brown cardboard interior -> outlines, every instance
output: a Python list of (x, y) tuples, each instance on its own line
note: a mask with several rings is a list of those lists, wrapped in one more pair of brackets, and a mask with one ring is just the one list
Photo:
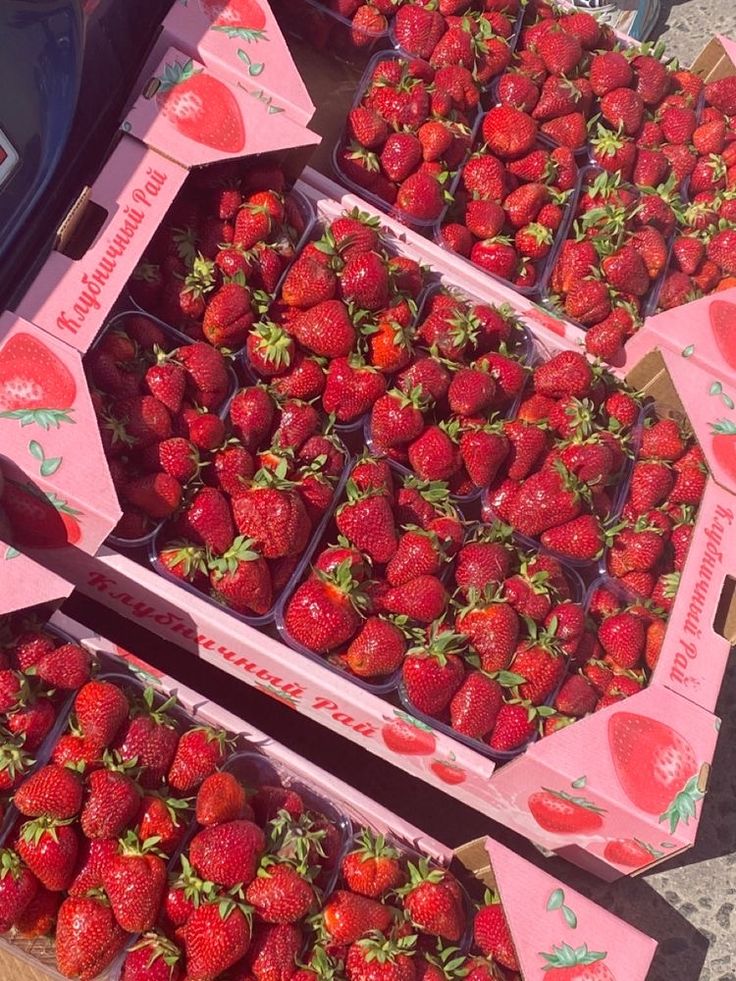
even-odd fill
[(706, 82), (712, 82), (736, 74), (736, 68), (725, 51), (721, 42), (717, 37), (713, 37), (700, 52), (690, 68)]
[[(657, 414), (670, 416), (687, 422), (687, 414), (675, 388), (660, 351), (655, 349), (643, 357), (627, 374), (626, 381), (635, 389), (655, 399)], [(736, 581), (731, 577), (725, 577), (713, 626), (714, 631), (732, 644), (736, 643)]]
[(454, 853), (456, 860), (477, 879), (484, 883), (490, 889), (496, 889), (496, 882), (486, 846), (486, 839), (481, 837), (458, 847)]

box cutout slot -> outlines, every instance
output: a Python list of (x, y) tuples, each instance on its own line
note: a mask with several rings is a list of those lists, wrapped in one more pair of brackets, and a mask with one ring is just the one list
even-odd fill
[(94, 242), (108, 217), (108, 211), (100, 205), (92, 201), (88, 201), (71, 231), (60, 240), (58, 250), (72, 260), (79, 260), (83, 257)]
[(713, 626), (715, 632), (732, 644), (736, 641), (736, 578), (730, 575), (725, 578), (714, 617)]
[(158, 91), (161, 85), (161, 80), (153, 76), (145, 87), (142, 94), (144, 99), (148, 100), (152, 99)]

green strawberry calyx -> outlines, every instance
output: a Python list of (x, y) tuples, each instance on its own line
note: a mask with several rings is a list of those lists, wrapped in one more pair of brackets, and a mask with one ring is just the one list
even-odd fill
[(183, 63), (177, 62), (165, 65), (162, 75), (158, 77), (159, 85), (158, 93), (165, 93), (173, 89), (178, 85), (188, 81), (196, 75), (202, 73), (202, 69), (195, 69), (193, 61), (190, 59)]
[(587, 799), (570, 795), (562, 791), (557, 791), (547, 788), (543, 788), (544, 791), (554, 797), (565, 801), (569, 803), (598, 814), (606, 814), (605, 810)]
[(607, 952), (592, 951), (584, 944), (578, 948), (574, 948), (568, 944), (564, 943), (557, 947), (553, 946), (551, 953), (543, 953), (539, 954), (548, 962), (542, 970), (561, 969), (593, 964), (606, 958)]
[(687, 825), (696, 815), (696, 804), (705, 797), (705, 793), (698, 787), (698, 775), (695, 775), (687, 782), (682, 790), (677, 794), (667, 810), (658, 819), (660, 823), (665, 821), (669, 823), (670, 833), (674, 833), (681, 821)]
[(21, 427), (25, 427), (34, 424), (39, 426), (46, 431), (59, 428), (63, 423), (75, 424), (75, 420), (71, 416), (72, 409), (63, 409), (41, 408), (31, 409), (27, 407), (0, 413), (0, 418), (20, 421)]

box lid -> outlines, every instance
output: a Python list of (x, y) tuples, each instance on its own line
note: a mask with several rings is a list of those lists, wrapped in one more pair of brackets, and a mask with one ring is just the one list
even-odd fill
[(314, 113), (314, 105), (296, 67), (270, 6), (263, 0), (191, 0), (191, 2), (174, 4), (162, 25), (164, 42), (179, 49), (190, 57), (213, 69), (220, 76), (242, 86), (247, 90), (268, 92), (273, 98), (274, 104), (286, 107), (287, 112), (304, 125), (308, 124)]
[(185, 180), (187, 172), (175, 162), (155, 153), (131, 137), (123, 135), (87, 194), (80, 198), (79, 211), (92, 205), (104, 219), (92, 242), (78, 258), (57, 250), (52, 251), (18, 307), (19, 315), (83, 352), (88, 349), (135, 268), (143, 252)]
[(169, 47), (149, 74), (143, 74), (138, 96), (128, 112), (122, 127), (153, 149), (189, 168), (262, 153), (315, 145), (320, 138), (287, 111), (287, 103), (261, 86), (219, 77), (213, 70), (174, 47)]
[(72, 546), (93, 556), (120, 518), (117, 496), (107, 466), (80, 355), (75, 349), (47, 334), (22, 318), (8, 312), (0, 315), (0, 463), (5, 481), (0, 498), (11, 528), (12, 542), (20, 550), (30, 549), (36, 558), (45, 550)]
[(72, 593), (73, 585), (63, 577), (45, 568), (26, 555), (20, 553), (0, 536), (0, 617), (40, 604), (60, 602)]
[[(590, 964), (592, 973), (560, 973), (560, 977), (599, 977), (608, 981), (645, 981), (657, 945), (655, 941), (487, 836), (458, 850), (457, 856), (472, 872), (497, 891), (502, 903), (524, 981), (550, 981), (555, 975), (554, 967), (562, 968)], [(485, 867), (479, 865), (485, 858)]]

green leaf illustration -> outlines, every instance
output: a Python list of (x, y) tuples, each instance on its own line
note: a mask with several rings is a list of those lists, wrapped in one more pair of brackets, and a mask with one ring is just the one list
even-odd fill
[(691, 344), (682, 349), (681, 356), (684, 358), (690, 358), (693, 354), (695, 350), (695, 344)]
[(572, 909), (565, 905), (562, 908), (562, 912), (566, 922), (568, 926), (572, 929), (576, 929), (578, 924), (577, 916)]
[(720, 395), (722, 391), (722, 384), (718, 381), (714, 381), (711, 385), (709, 389), (709, 393), (711, 396), (716, 395)]
[(587, 784), (587, 776), (582, 776), (570, 784), (575, 789), (579, 789), (584, 788)]
[(564, 903), (564, 891), (558, 887), (550, 894), (546, 908), (549, 911), (560, 909)]
[(58, 470), (62, 463), (63, 458), (59, 457), (54, 458), (49, 458), (44, 460), (40, 468), (40, 474), (45, 477), (52, 476)]
[(721, 393), (721, 399), (724, 404), (728, 409), (733, 410), (735, 406), (734, 400), (728, 395), (724, 392), (725, 393)]
[(21, 554), (16, 548), (9, 546), (6, 550), (4, 557), (7, 560), (15, 558)]
[(45, 458), (45, 455), (43, 449), (39, 443), (35, 440), (31, 440), (28, 446), (29, 452), (38, 460), (42, 462)]

